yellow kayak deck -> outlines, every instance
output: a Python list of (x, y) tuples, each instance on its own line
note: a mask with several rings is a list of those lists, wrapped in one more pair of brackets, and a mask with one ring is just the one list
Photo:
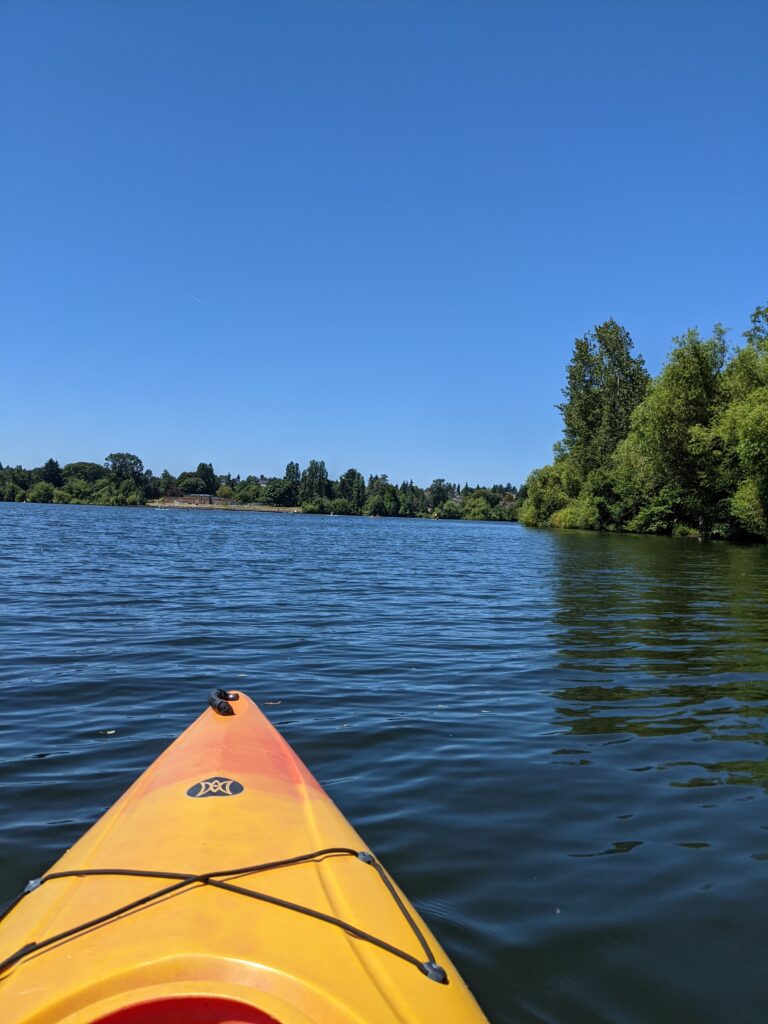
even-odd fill
[(3, 1024), (289, 1024), (474, 1024), (486, 1019), (429, 929), (285, 740), (246, 695), (220, 691), (210, 707), (144, 773), (112, 807), (14, 907), (0, 925), (0, 999)]

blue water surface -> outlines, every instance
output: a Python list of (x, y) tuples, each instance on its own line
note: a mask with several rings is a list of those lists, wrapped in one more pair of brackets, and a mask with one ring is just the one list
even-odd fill
[(760, 1022), (768, 1014), (768, 973), (763, 969), (768, 889), (768, 761), (768, 550), (683, 540), (527, 530), (515, 524), (421, 521), (201, 511), (0, 504), (0, 830), (1, 900), (55, 860), (199, 712), (212, 685), (246, 690), (279, 727), (422, 911), (494, 1022)]

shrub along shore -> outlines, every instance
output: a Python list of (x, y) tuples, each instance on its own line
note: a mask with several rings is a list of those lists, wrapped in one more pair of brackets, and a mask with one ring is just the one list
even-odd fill
[(166, 470), (158, 477), (144, 467), (141, 458), (129, 453), (111, 453), (103, 464), (82, 461), (63, 465), (51, 458), (43, 466), (32, 469), (0, 466), (0, 500), (71, 504), (142, 505), (162, 499), (168, 502), (182, 498), (213, 496), (241, 507), (300, 508), (303, 513), (511, 521), (516, 519), (517, 489), (508, 483), (485, 487), (454, 484), (440, 478), (424, 489), (410, 481), (392, 485), (386, 475), (369, 476), (367, 480), (353, 467), (336, 480), (329, 478), (324, 460), (311, 460), (303, 471), (296, 462), (289, 462), (283, 477), (217, 475), (210, 463), (199, 463), (196, 469), (174, 476)]
[(555, 445), (553, 463), (532, 472), (520, 494), (519, 520), (526, 525), (684, 535), (753, 541), (768, 541), (768, 306), (756, 308), (742, 344), (730, 350), (725, 329), (717, 324), (707, 339), (694, 328), (673, 339), (672, 349), (658, 377), (651, 379), (640, 356), (634, 356), (629, 332), (611, 319), (575, 342), (560, 406), (564, 425), (562, 440)]

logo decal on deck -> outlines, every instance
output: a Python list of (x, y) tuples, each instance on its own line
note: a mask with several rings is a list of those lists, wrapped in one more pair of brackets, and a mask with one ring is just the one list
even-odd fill
[(243, 792), (244, 786), (236, 780), (223, 777), (212, 777), (196, 783), (186, 791), (186, 795), (194, 798), (234, 796)]

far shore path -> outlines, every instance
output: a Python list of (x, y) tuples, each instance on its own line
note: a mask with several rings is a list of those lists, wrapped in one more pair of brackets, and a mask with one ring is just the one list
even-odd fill
[(231, 504), (200, 502), (189, 502), (159, 500), (146, 502), (146, 507), (158, 509), (183, 509), (231, 511), (236, 511), (301, 514), (301, 507), (283, 507), (249, 503), (243, 504)]

